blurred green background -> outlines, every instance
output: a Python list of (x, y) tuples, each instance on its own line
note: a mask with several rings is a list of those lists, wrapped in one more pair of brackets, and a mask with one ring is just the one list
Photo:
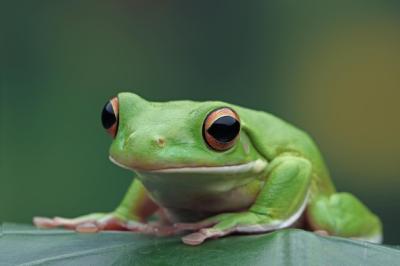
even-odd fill
[(383, 219), (386, 243), (400, 243), (400, 124), (400, 21), (399, 4), (394, 1), (339, 1), (319, 3), (315, 1), (142, 1), (42, 1), (12, 2), (2, 9), (2, 29), (0, 117), (0, 221), (29, 223), (34, 215), (71, 217), (95, 211), (110, 211), (118, 204), (132, 178), (132, 173), (119, 168), (107, 160), (108, 150), (111, 140), (100, 124), (100, 112), (106, 100), (121, 91), (132, 91), (149, 100), (160, 101), (183, 99), (203, 100), (217, 99), (273, 113), (308, 131), (320, 146), (339, 191), (353, 192)]

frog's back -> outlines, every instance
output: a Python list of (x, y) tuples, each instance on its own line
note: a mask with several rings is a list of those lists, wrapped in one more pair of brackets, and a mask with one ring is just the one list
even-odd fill
[(276, 157), (283, 153), (294, 153), (306, 158), (311, 162), (313, 168), (312, 185), (312, 191), (315, 193), (331, 194), (335, 192), (335, 189), (324, 161), (314, 141), (308, 134), (285, 121), (271, 114), (240, 107), (235, 107), (241, 117), (243, 130), (248, 134), (254, 145), (265, 158), (270, 161)]

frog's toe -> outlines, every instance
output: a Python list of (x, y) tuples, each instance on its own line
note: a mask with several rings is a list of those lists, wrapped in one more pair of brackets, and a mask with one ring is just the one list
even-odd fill
[(195, 245), (199, 245), (204, 242), (207, 238), (207, 237), (208, 236), (201, 232), (197, 232), (190, 234), (182, 238), (182, 240), (185, 244), (195, 246)]
[(90, 222), (89, 220), (81, 221), (82, 220), (76, 218), (74, 219), (69, 219), (61, 217), (47, 218), (49, 217), (34, 217), (33, 220), (34, 225), (40, 228), (48, 228), (63, 227), (69, 229), (74, 229), (80, 224), (84, 222)]
[(95, 214), (91, 214), (71, 219), (62, 217), (46, 218), (48, 217), (35, 217), (33, 220), (34, 225), (40, 228), (49, 228), (62, 227), (68, 229), (75, 230), (79, 232), (94, 232), (102, 230), (126, 230), (123, 222), (112, 214), (93, 213)]
[(45, 217), (34, 217), (33, 219), (33, 223), (36, 227), (41, 228), (53, 228), (58, 226), (55, 221), (51, 218)]
[(322, 236), (328, 236), (331, 235), (327, 232), (329, 231), (323, 230), (314, 230), (316, 231), (312, 231), (316, 234)]
[(99, 228), (95, 223), (89, 222), (81, 224), (77, 226), (76, 226), (75, 230), (78, 232), (83, 233), (94, 233), (99, 231)]
[(81, 220), (78, 218), (70, 219), (62, 217), (54, 217), (53, 219), (54, 223), (58, 226), (61, 226), (70, 229), (74, 229), (80, 224), (85, 223), (94, 222), (94, 220)]
[(98, 231), (107, 230), (116, 230), (120, 231), (127, 230), (125, 223), (114, 217), (104, 217), (108, 219), (101, 219), (97, 221), (89, 221), (81, 223), (75, 226), (75, 230), (82, 233), (93, 233)]
[(197, 232), (189, 234), (189, 235), (183, 237), (182, 240), (185, 244), (190, 245), (198, 245), (202, 244), (206, 239), (214, 238), (213, 239), (217, 238), (222, 237), (231, 233), (234, 232), (234, 229), (226, 230), (221, 230), (210, 228), (204, 228)]

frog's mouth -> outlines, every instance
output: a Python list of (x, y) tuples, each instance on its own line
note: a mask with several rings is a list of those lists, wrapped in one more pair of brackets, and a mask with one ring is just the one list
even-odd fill
[(252, 172), (255, 173), (260, 173), (265, 170), (268, 164), (266, 160), (260, 159), (242, 164), (235, 165), (217, 166), (202, 166), (180, 167), (173, 167), (157, 169), (138, 169), (130, 167), (121, 163), (116, 160), (111, 156), (109, 156), (110, 161), (119, 166), (126, 169), (135, 171), (146, 172), (156, 174), (175, 174), (173, 173), (182, 174), (188, 173), (207, 174), (236, 174)]

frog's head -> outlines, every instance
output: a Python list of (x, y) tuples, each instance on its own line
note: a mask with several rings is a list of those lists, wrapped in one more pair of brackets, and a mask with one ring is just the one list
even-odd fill
[(102, 118), (103, 126), (111, 135), (114, 139), (110, 149), (110, 160), (119, 165), (137, 171), (164, 173), (178, 172), (183, 173), (201, 173), (205, 172), (218, 173), (262, 172), (266, 166), (266, 161), (257, 151), (243, 128), (243, 122), (240, 118), (240, 113), (235, 106), (222, 102), (209, 102), (175, 101), (162, 103), (154, 102), (149, 102), (132, 93), (122, 93), (108, 102), (103, 109)]

